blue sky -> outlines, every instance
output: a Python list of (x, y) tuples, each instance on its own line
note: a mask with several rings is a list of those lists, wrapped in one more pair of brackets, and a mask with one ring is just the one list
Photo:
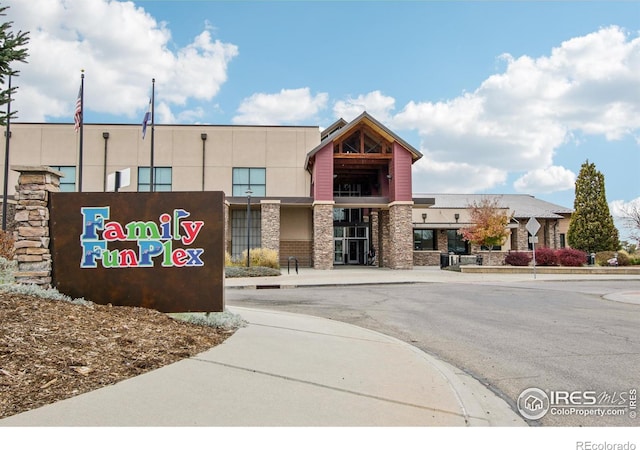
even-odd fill
[(328, 125), (340, 117), (350, 120), (365, 109), (426, 155), (414, 167), (414, 192), (528, 193), (570, 208), (573, 204), (573, 183), (582, 163), (589, 158), (605, 176), (607, 195), (613, 212), (626, 205), (640, 203), (640, 1), (529, 1), (407, 1), (403, 2), (327, 1), (185, 1), (29, 0), (8, 0), (8, 18), (14, 21), (14, 28), (31, 32), (29, 64), (22, 65), (14, 106), (21, 121), (71, 122), (81, 69), (85, 69), (85, 122), (90, 123), (140, 123), (151, 91), (151, 78), (156, 78), (156, 123)]

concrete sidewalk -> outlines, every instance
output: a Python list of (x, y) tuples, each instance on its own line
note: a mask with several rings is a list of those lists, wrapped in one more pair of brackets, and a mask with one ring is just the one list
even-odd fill
[[(533, 267), (529, 268), (529, 272), (509, 273), (505, 272), (503, 267), (498, 267), (487, 273), (482, 272), (464, 273), (448, 270), (442, 270), (437, 266), (417, 266), (410, 270), (400, 270), (363, 266), (340, 266), (330, 270), (317, 270), (310, 268), (300, 268), (297, 273), (292, 266), (288, 272), (286, 267), (281, 270), (282, 276), (268, 277), (227, 278), (224, 285), (228, 288), (292, 288), (296, 287), (386, 284), (429, 283), (493, 283), (531, 281), (586, 280), (640, 280), (640, 274), (628, 274), (620, 272), (614, 272), (606, 274), (564, 273), (540, 273), (538, 268), (534, 278)], [(481, 266), (485, 269), (491, 270), (491, 266)]]
[(335, 321), (302, 315), (240, 308), (228, 308), (250, 322), (222, 344), (197, 356), (98, 390), (1, 420), (0, 427), (34, 426), (386, 426), (521, 426), (526, 424), (507, 404), (470, 377), (403, 342), (381, 334)]

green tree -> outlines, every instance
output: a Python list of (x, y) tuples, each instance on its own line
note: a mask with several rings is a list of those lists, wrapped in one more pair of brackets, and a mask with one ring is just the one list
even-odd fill
[(571, 218), (567, 236), (569, 246), (586, 252), (615, 251), (619, 249), (619, 234), (616, 228), (606, 200), (604, 177), (602, 173), (596, 170), (595, 164), (587, 160), (582, 166), (575, 184), (574, 212)]
[[(12, 68), (12, 62), (25, 62), (28, 55), (27, 50), (25, 47), (29, 39), (28, 32), (18, 31), (15, 35), (11, 30), (12, 22), (5, 22), (0, 25), (0, 83), (4, 87), (0, 91), (0, 109), (3, 111), (0, 115), (0, 126), (5, 126), (8, 118), (5, 105), (9, 102), (10, 96), (15, 93), (16, 87), (12, 85), (11, 91), (8, 88), (8, 79), (9, 75), (16, 76), (19, 72)], [(0, 16), (6, 16), (7, 6), (0, 6)], [(15, 117), (15, 112), (11, 112), (11, 117)]]
[(467, 240), (473, 244), (488, 247), (490, 252), (494, 246), (502, 245), (509, 234), (507, 227), (512, 217), (505, 208), (501, 207), (497, 198), (484, 197), (479, 201), (475, 201), (469, 205), (471, 225), (460, 229), (459, 233)]

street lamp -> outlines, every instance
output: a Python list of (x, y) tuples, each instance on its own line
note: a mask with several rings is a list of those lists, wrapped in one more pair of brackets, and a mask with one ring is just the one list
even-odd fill
[(247, 226), (247, 252), (246, 267), (250, 267), (250, 240), (251, 218), (251, 197), (252, 191), (249, 189), (245, 192), (247, 196), (247, 222), (246, 220)]

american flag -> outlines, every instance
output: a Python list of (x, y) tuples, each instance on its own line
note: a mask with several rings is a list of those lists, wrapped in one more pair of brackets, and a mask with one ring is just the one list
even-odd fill
[(148, 109), (144, 116), (142, 124), (142, 139), (144, 139), (145, 138), (147, 125), (149, 121), (151, 116), (152, 101), (150, 98)]
[(75, 126), (74, 128), (76, 132), (79, 130), (82, 122), (82, 107), (83, 109), (82, 100), (82, 86), (81, 84), (78, 94), (75, 106), (74, 121), (75, 119)]

